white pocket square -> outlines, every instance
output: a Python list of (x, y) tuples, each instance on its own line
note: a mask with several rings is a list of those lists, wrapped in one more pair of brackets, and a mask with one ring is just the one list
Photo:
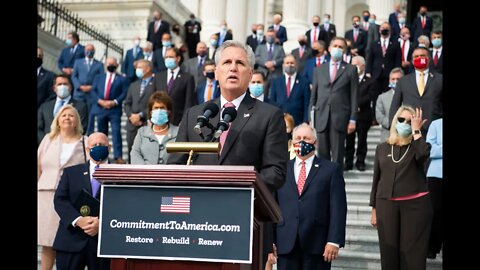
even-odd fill
[(244, 118), (249, 117), (251, 115), (247, 113), (245, 113), (244, 116)]

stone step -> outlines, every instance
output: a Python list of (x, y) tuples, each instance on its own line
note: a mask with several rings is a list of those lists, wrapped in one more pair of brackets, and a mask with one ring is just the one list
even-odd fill
[(371, 188), (372, 186), (372, 179), (368, 177), (363, 177), (359, 179), (346, 178), (345, 181), (345, 183), (346, 187), (351, 188)]
[[(365, 220), (370, 221), (371, 219), (371, 214), (372, 208), (369, 206), (363, 206), (347, 205), (347, 220)], [(348, 205), (348, 200), (347, 203)]]

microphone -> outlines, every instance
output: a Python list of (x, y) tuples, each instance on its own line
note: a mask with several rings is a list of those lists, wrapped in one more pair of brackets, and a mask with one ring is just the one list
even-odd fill
[(201, 128), (209, 123), (209, 119), (214, 117), (218, 114), (219, 110), (219, 109), (218, 105), (213, 102), (210, 102), (205, 105), (203, 114), (198, 116), (197, 117), (197, 123), (194, 128), (194, 130), (197, 134), (201, 134), (202, 133)]
[(214, 136), (215, 139), (218, 139), (224, 131), (228, 130), (229, 126), (229, 123), (234, 121), (237, 115), (237, 111), (232, 107), (228, 107), (226, 108), (225, 108), (222, 114), (223, 119), (218, 122), (217, 129)]

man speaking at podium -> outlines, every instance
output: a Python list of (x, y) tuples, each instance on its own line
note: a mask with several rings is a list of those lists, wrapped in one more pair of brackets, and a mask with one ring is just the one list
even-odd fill
[[(258, 173), (260, 178), (272, 192), (281, 187), (285, 181), (286, 167), (288, 156), (286, 128), (282, 112), (277, 108), (271, 105), (252, 98), (248, 92), (248, 86), (253, 74), (253, 68), (255, 61), (255, 57), (251, 48), (237, 41), (230, 40), (223, 43), (217, 50), (215, 56), (216, 67), (215, 74), (220, 86), (221, 96), (213, 101), (219, 108), (219, 113), (210, 121), (215, 127), (221, 118), (225, 108), (231, 107), (236, 110), (236, 114), (228, 129), (224, 131), (218, 139), (221, 145), (221, 151), (219, 155), (211, 154), (193, 154), (193, 165), (253, 165)], [(201, 135), (194, 130), (199, 115), (204, 115), (205, 103), (193, 107), (183, 115), (176, 140), (178, 142), (201, 142), (206, 141), (201, 137), (206, 137), (213, 132), (207, 127), (201, 127)], [(189, 155), (172, 153), (168, 160), (168, 164), (186, 164)]]

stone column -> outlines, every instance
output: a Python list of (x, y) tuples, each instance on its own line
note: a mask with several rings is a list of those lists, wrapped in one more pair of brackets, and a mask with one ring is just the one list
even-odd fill
[(320, 24), (322, 24), (324, 10), (322, 10), (322, 2), (324, 1), (316, 0), (308, 0), (308, 10), (307, 8), (308, 16), (307, 14), (308, 20), (307, 18), (308, 27), (312, 27), (311, 22), (312, 17), (316, 15), (320, 16), (321, 20)]
[(391, 12), (393, 12), (394, 4), (397, 1), (391, 0), (369, 0), (370, 13), (372, 13), (376, 15), (377, 19), (377, 23), (380, 24), (385, 21), (389, 22), (388, 21), (388, 17)]
[[(247, 33), (246, 29), (247, 23), (247, 0), (228, 0), (226, 8), (226, 17), (227, 25), (232, 31), (233, 35), (233, 39), (244, 43), (246, 39)], [(250, 26), (248, 26), (248, 32), (250, 35)]]
[(299, 0), (295, 1), (289, 0), (283, 0), (283, 19), (281, 25), (287, 28), (287, 35), (288, 39), (283, 45), (286, 54), (290, 53), (292, 49), (293, 49), (299, 46), (298, 43), (297, 38), (300, 34), (304, 34), (308, 29), (308, 12), (307, 12), (309, 0)]
[(209, 43), (210, 35), (220, 31), (220, 24), (223, 19), (225, 19), (226, 12), (226, 2), (222, 0), (202, 0), (200, 4), (200, 18), (202, 22), (201, 40)]

